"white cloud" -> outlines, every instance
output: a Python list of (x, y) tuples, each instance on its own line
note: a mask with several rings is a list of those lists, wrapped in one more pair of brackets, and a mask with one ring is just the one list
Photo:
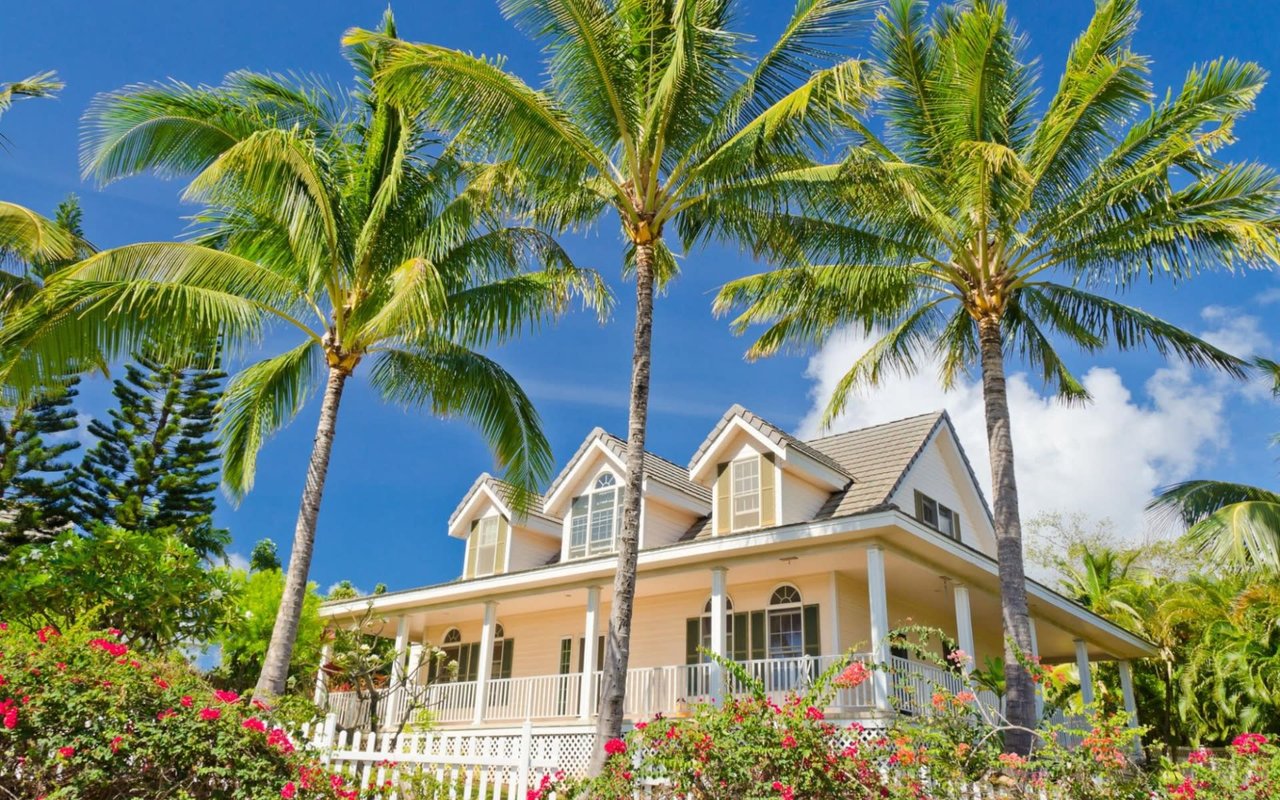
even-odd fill
[(232, 569), (248, 571), (250, 566), (250, 561), (246, 556), (238, 552), (229, 552), (226, 557), (228, 564)]
[[(1011, 373), (1008, 383), (1018, 481), (1024, 521), (1044, 511), (1082, 512), (1094, 519), (1110, 518), (1122, 536), (1141, 539), (1146, 531), (1144, 507), (1155, 488), (1195, 475), (1230, 438), (1224, 406), (1234, 394), (1252, 395), (1252, 388), (1175, 363), (1148, 376), (1138, 396), (1113, 368), (1091, 368), (1082, 377), (1093, 399), (1088, 405), (1067, 406), (1045, 395), (1022, 373)], [(874, 390), (857, 395), (831, 428), (837, 432), (944, 408), (949, 411), (983, 488), (990, 498), (990, 475), (981, 389), (976, 380), (964, 379), (948, 394), (937, 385), (937, 363), (927, 363), (915, 376), (894, 376)], [(814, 382), (811, 392), (814, 405), (800, 427), (805, 436), (816, 433), (823, 408), (840, 377), (872, 341), (852, 333), (836, 337), (810, 360), (807, 374)], [(1214, 329), (1203, 335), (1219, 346), (1249, 356), (1268, 344), (1255, 318), (1212, 307), (1203, 316)]]

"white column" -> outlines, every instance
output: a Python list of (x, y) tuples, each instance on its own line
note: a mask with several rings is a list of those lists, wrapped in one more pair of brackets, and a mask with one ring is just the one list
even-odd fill
[[(711, 583), (710, 614), (711, 652), (721, 658), (727, 658), (727, 644), (726, 617), (728, 612), (726, 590), (727, 569), (721, 567), (716, 567), (711, 570)], [(718, 702), (723, 699), (723, 670), (717, 663), (710, 666), (711, 674), (710, 692), (713, 702)]]
[(1082, 639), (1074, 639), (1077, 663), (1080, 680), (1082, 702), (1086, 709), (1093, 705), (1094, 699), (1091, 671), (1086, 642)]
[(830, 648), (826, 654), (838, 656), (842, 654), (840, 622), (839, 584), (837, 572), (830, 572), (829, 591), (830, 611), (827, 615), (830, 628)]
[(395, 660), (392, 664), (392, 686), (395, 690), (404, 686), (406, 674), (405, 663), (407, 654), (408, 640), (408, 618), (403, 615), (397, 618), (395, 645)]
[[(1043, 682), (1037, 680), (1034, 685), (1035, 712), (1037, 721), (1043, 719), (1045, 702)], [(1037, 627), (1034, 618), (1029, 618), (1029, 625), (1031, 641), (1031, 652), (1034, 661), (1038, 663), (1040, 654), (1039, 652)]]
[(581, 719), (586, 720), (592, 716), (595, 697), (595, 674), (600, 594), (600, 587), (594, 586), (587, 589), (587, 595), (582, 653), (582, 671), (580, 682), (579, 710)]
[(873, 672), (873, 684), (877, 706), (887, 710), (889, 706), (889, 676), (884, 668), (888, 663), (888, 645), (887, 638), (889, 631), (886, 584), (884, 566), (884, 551), (880, 545), (872, 545), (866, 549), (871, 641), (873, 649), (873, 659), (881, 668)]
[(476, 725), (482, 724), (486, 708), (488, 684), (491, 676), (491, 668), (495, 636), (496, 614), (496, 603), (491, 601), (484, 604), (484, 610), (475, 696), (475, 703), (473, 721)]
[(954, 587), (954, 603), (956, 619), (957, 641), (959, 647), (968, 657), (962, 662), (961, 667), (964, 675), (968, 676), (972, 671), (976, 658), (975, 646), (973, 633), (970, 598), (967, 586), (957, 583)]
[[(1127, 660), (1118, 661), (1118, 667), (1124, 707), (1128, 717), (1127, 725), (1131, 728), (1138, 728), (1138, 715), (1134, 690), (1131, 663)], [(1141, 737), (1134, 737), (1134, 750), (1135, 758), (1141, 760), (1143, 756)]]
[(332, 643), (326, 642), (322, 648), (315, 680), (313, 699), (314, 704), (318, 706), (322, 706), (327, 696), (327, 676), (324, 668), (332, 656)]
[(423, 667), (426, 665), (422, 663), (424, 646), (420, 643), (412, 643), (409, 648), (405, 675), (407, 684), (411, 686), (416, 686), (421, 685), (424, 675)]

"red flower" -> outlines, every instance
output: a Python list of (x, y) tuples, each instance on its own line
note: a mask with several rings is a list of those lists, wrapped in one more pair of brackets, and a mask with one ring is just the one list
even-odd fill
[(1258, 754), (1262, 745), (1267, 744), (1268, 740), (1265, 735), (1254, 733), (1242, 733), (1233, 739), (1232, 744), (1237, 754), (1242, 756)]
[(280, 796), (286, 800), (288, 800), (295, 797), (296, 793), (296, 785), (291, 781), (285, 783), (280, 792)]
[(153, 677), (153, 683), (158, 687), (162, 689), (170, 688), (170, 684), (165, 680), (159, 676)]
[(272, 729), (268, 735), (267, 740), (268, 745), (277, 747), (283, 753), (287, 754), (293, 752), (294, 746), (283, 729), (277, 727)]
[(112, 636), (118, 638), (122, 635), (122, 631), (120, 629), (112, 627), (113, 628), (108, 628), (106, 632)]
[(207, 721), (211, 721), (219, 719), (221, 715), (221, 711), (218, 709), (205, 707), (199, 713), (201, 719)]
[(256, 698), (251, 701), (251, 706), (257, 710), (268, 711), (270, 710), (270, 706), (262, 701)]
[(161, 721), (167, 718), (176, 716), (177, 712), (172, 708), (169, 708), (162, 711), (157, 714), (157, 720)]
[(237, 692), (221, 690), (218, 690), (213, 693), (216, 699), (223, 703), (229, 704), (233, 704), (239, 701), (240, 697)]
[(3, 724), (6, 729), (12, 729), (16, 727), (18, 722), (18, 713), (16, 708), (9, 707), (5, 712), (3, 719)]
[(46, 626), (37, 631), (37, 637), (40, 643), (47, 643), (48, 639), (59, 635), (57, 629), (51, 626)]
[(641, 721), (634, 724), (635, 730), (643, 730), (648, 727), (648, 722)]
[(180, 704), (184, 707), (190, 708), (193, 704), (193, 700), (190, 695), (185, 695), (180, 698)]
[(848, 689), (854, 688), (866, 681), (869, 676), (869, 671), (863, 662), (854, 662), (844, 669), (835, 680), (834, 685), (839, 688)]
[(110, 744), (110, 748), (113, 754), (117, 753), (123, 740), (123, 736), (117, 736), (113, 738)]
[[(97, 638), (89, 641), (88, 646), (93, 649), (99, 649), (117, 657), (123, 656), (129, 650), (126, 645), (108, 640), (103, 638)], [(123, 659), (120, 663), (124, 663)]]
[(1188, 763), (1195, 764), (1206, 764), (1210, 759), (1210, 754), (1205, 748), (1200, 748), (1190, 752), (1187, 757)]
[(809, 706), (806, 710), (806, 717), (811, 720), (823, 720), (824, 716), (823, 712), (814, 706)]
[(786, 733), (781, 742), (781, 746), (788, 749), (797, 747), (797, 741), (791, 733)]
[(254, 730), (260, 732), (265, 732), (266, 726), (262, 720), (252, 717), (244, 720), (242, 724), (243, 728)]
[(605, 751), (609, 756), (623, 754), (628, 750), (625, 742), (618, 738), (614, 738), (607, 741), (604, 746)]
[(58, 748), (58, 752), (59, 756), (65, 759), (73, 757), (76, 751), (74, 746), (65, 746)]

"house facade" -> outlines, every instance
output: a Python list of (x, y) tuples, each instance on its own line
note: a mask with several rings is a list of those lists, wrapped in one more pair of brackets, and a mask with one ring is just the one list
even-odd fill
[[(965, 670), (1004, 651), (991, 514), (947, 415), (940, 412), (803, 441), (737, 405), (727, 411), (683, 467), (651, 453), (645, 456), (638, 575), (625, 708), (630, 720), (678, 712), (689, 700), (720, 697), (739, 688), (706, 655), (707, 651), (737, 661), (771, 693), (799, 689), (822, 669), (858, 660), (887, 666), (859, 687), (839, 691), (827, 714), (871, 721), (928, 703), (933, 686), (965, 687)], [(545, 492), (517, 511), (511, 487), (486, 474), (477, 479), (448, 520), (447, 533), (467, 544), (458, 579), (444, 584), (324, 604), (320, 615), (334, 628), (376, 621), (374, 631), (394, 641), (399, 659), (375, 716), (382, 725), (397, 726), (408, 709), (425, 708), (441, 727), (590, 722), (595, 715), (615, 567), (625, 469), (625, 441), (597, 428), (590, 433)], [(1027, 582), (1036, 654), (1046, 663), (1076, 662), (1082, 672), (1086, 704), (1092, 701), (1089, 667), (1095, 661), (1119, 661), (1127, 707), (1134, 716), (1129, 661), (1154, 654), (1151, 645), (1032, 580)], [(903, 650), (891, 646), (889, 633), (906, 627), (940, 629), (971, 657), (957, 671), (943, 670), (920, 652), (947, 655), (936, 638)], [(370, 718), (367, 701), (335, 684), (319, 670), (315, 698), (353, 727)], [(421, 655), (430, 646), (442, 648), (455, 671)]]

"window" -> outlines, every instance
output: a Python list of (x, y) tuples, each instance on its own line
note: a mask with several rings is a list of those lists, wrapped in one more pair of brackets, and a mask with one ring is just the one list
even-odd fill
[[(494, 678), (509, 678), (510, 674), (503, 674), (509, 671), (510, 662), (505, 660), (504, 656), (507, 644), (504, 631), (501, 624), (495, 624), (494, 634), (493, 657), (491, 661), (491, 666), (490, 675)], [(504, 661), (506, 661), (507, 670), (504, 670)]]
[(740, 530), (759, 527), (761, 523), (760, 472), (760, 458), (754, 455), (731, 463), (732, 508), (733, 514), (733, 530)]
[(576, 558), (613, 552), (619, 522), (620, 490), (616, 477), (611, 472), (604, 472), (597, 477), (590, 492), (573, 499), (570, 520), (570, 537), (569, 558)]
[(784, 584), (775, 590), (770, 599), (768, 611), (768, 658), (773, 659), (799, 657), (805, 655), (802, 599), (796, 587)]
[[(481, 651), (481, 642), (464, 642), (458, 629), (452, 628), (445, 633), (441, 648), (445, 656), (441, 669), (452, 663), (457, 665), (456, 677), (447, 672), (438, 672), (434, 663), (431, 669), (429, 680), (443, 680), (474, 681), (478, 679), (479, 658)], [(512, 653), (515, 641), (507, 639), (501, 624), (495, 624), (494, 639), (490, 676), (494, 679), (511, 677)]]
[(924, 524), (957, 541), (960, 539), (960, 522), (958, 513), (938, 502), (934, 499), (917, 491), (915, 495), (916, 501), (917, 519)]
[[(711, 625), (712, 619), (711, 615), (712, 607), (711, 599), (707, 600), (700, 623), (700, 631), (701, 647), (708, 652), (712, 650)], [(733, 605), (732, 600), (726, 597), (726, 617), (725, 621), (726, 641), (726, 654), (734, 654)], [(704, 653), (700, 653), (703, 662), (711, 661), (709, 657)]]
[(474, 575), (479, 576), (490, 575), (495, 572), (496, 567), (499, 532), (499, 517), (487, 517), (479, 520), (474, 534), (476, 538), (474, 545), (475, 570)]

